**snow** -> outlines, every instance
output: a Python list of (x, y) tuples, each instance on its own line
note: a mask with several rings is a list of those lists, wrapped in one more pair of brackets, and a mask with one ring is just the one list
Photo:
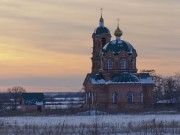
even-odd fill
[(77, 100), (78, 101), (82, 99), (83, 98), (76, 97), (72, 97), (70, 98), (53, 98), (53, 100), (67, 100), (65, 101), (70, 100)]
[(130, 84), (135, 83), (141, 83), (139, 82), (118, 82), (106, 81), (103, 79), (99, 80), (91, 79), (92, 84), (125, 84), (132, 83)]
[(110, 42), (113, 44), (116, 44), (116, 40), (114, 40)]
[(105, 84), (107, 82), (103, 79), (98, 80), (92, 79), (91, 79), (91, 82), (94, 84)]
[(169, 100), (161, 100), (157, 101), (157, 103), (171, 103), (171, 101)]
[(122, 44), (122, 40), (119, 40), (118, 43), (121, 44)]
[(75, 104), (84, 103), (84, 100), (80, 101), (81, 100), (77, 101), (61, 101), (57, 102), (59, 101), (55, 102), (48, 102), (50, 101), (46, 102), (45, 101), (45, 105), (51, 105), (64, 104), (69, 104), (74, 103)]
[(91, 79), (92, 84), (121, 84), (126, 83), (124, 84), (131, 83), (136, 83), (149, 84), (154, 84), (154, 81), (150, 78), (152, 77), (148, 77), (146, 78), (142, 78), (138, 79), (141, 81), (137, 82), (119, 82), (105, 81), (104, 79), (96, 80), (92, 78)]
[[(113, 44), (117, 44), (115, 43), (122, 44), (122, 40), (119, 38), (115, 40), (112, 40), (111, 43)], [(118, 41), (118, 42), (117, 43), (117, 41)]]
[(152, 77), (148, 77), (146, 78), (140, 78), (140, 82), (142, 83), (149, 84), (154, 84), (154, 81), (150, 78)]
[(161, 104), (166, 103), (179, 103), (180, 102), (180, 98), (172, 98), (174, 99), (169, 100), (171, 99), (167, 100), (160, 100), (156, 102), (158, 103), (163, 103)]
[(45, 105), (45, 109), (66, 109), (74, 107), (72, 108), (78, 108), (82, 106), (83, 105), (79, 105), (79, 104), (76, 105), (72, 104), (74, 105), (68, 104), (65, 104), (61, 105)]
[(46, 125), (46, 124), (50, 126), (57, 125), (60, 123), (66, 122), (65, 123), (65, 124), (72, 125), (79, 125), (83, 123), (86, 124), (94, 124), (92, 123), (96, 120), (98, 120), (98, 123), (119, 124), (127, 124), (130, 122), (132, 122), (132, 124), (137, 124), (143, 121), (152, 121), (152, 120), (165, 122), (180, 121), (180, 115), (178, 114), (167, 114), (159, 115), (161, 114), (135, 115), (128, 115), (123, 114), (119, 115), (106, 115), (88, 116), (43, 116), (35, 117), (31, 116), (15, 117), (0, 117), (0, 121), (2, 121), (6, 124), (10, 123), (12, 125), (17, 125), (22, 126), (26, 124), (41, 125)]
[(76, 115), (80, 115), (83, 116), (81, 115), (85, 116), (92, 115), (90, 116), (99, 115), (107, 115), (108, 113), (100, 111), (94, 110), (90, 110), (85, 112), (80, 112)]
[(37, 102), (36, 100), (36, 105), (39, 106), (40, 105), (44, 105), (44, 103), (42, 102)]
[(129, 53), (133, 54), (132, 53), (132, 48), (131, 48)]

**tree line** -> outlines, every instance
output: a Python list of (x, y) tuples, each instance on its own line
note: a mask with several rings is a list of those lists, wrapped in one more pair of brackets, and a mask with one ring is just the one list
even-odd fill
[(141, 72), (146, 72), (150, 73), (155, 84), (154, 90), (152, 91), (154, 91), (155, 99), (155, 103), (158, 103), (160, 101), (167, 101), (167, 103), (180, 103), (180, 71), (175, 73), (174, 75), (168, 76), (164, 76), (156, 74), (155, 70), (141, 70)]
[(21, 96), (21, 94), (26, 92), (26, 91), (23, 87), (19, 86), (15, 86), (17, 87), (8, 88), (7, 92), (0, 93), (0, 111), (6, 111), (6, 109), (18, 110), (17, 109), (18, 104), (19, 106), (19, 100)]

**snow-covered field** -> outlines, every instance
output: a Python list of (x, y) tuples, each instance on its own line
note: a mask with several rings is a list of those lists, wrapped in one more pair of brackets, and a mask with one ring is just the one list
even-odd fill
[[(89, 133), (96, 134), (96, 133), (101, 134), (128, 134), (126, 133), (133, 134), (143, 134), (147, 133), (149, 134), (153, 134), (157, 133), (170, 135), (171, 134), (180, 134), (180, 115), (176, 114), (166, 115), (168, 114), (161, 114), (135, 115), (128, 115), (123, 114), (119, 115), (109, 115), (87, 116), (37, 116), (31, 117), (33, 116), (21, 117), (0, 117), (0, 134), (14, 135), (14, 131), (19, 132), (19, 135), (26, 134), (26, 135), (31, 134), (35, 134), (40, 135), (44, 133), (45, 134), (55, 135), (56, 134), (78, 134), (84, 135)], [(8, 127), (12, 127), (9, 130)], [(27, 130), (22, 130), (25, 128)], [(25, 132), (28, 131), (28, 133)]]
[(180, 116), (179, 114), (173, 115), (162, 115), (158, 114), (160, 115), (107, 115), (89, 116), (46, 116), (34, 117), (30, 116), (24, 117), (0, 117), (0, 121), (2, 121), (7, 124), (10, 123), (10, 124), (23, 125), (27, 124), (44, 125), (46, 124), (51, 125), (56, 125), (60, 123), (64, 123), (70, 125), (79, 125), (83, 123), (84, 124), (92, 124), (97, 120), (98, 123), (104, 123), (115, 124), (117, 123), (122, 124), (126, 124), (130, 122), (137, 124), (140, 122), (145, 121), (151, 121), (151, 120), (168, 122), (175, 121), (179, 121), (180, 123)]

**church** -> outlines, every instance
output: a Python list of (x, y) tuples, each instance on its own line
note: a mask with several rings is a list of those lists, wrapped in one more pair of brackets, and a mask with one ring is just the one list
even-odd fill
[(93, 42), (92, 59), (91, 57), (92, 63), (92, 68), (91, 73), (88, 73), (85, 79), (83, 84), (85, 93), (85, 107), (91, 109), (112, 109), (117, 110), (132, 109), (136, 110), (138, 109), (149, 108), (153, 106), (153, 91), (154, 83), (149, 73), (137, 73), (137, 69), (136, 64), (137, 53), (134, 47), (130, 43), (126, 41), (121, 38), (123, 34), (122, 30), (119, 27), (119, 21), (117, 27), (114, 33), (115, 39), (111, 41), (111, 35), (110, 31), (104, 24), (104, 20), (102, 16), (102, 11), (101, 16), (99, 21), (99, 25), (94, 31), (92, 35)]

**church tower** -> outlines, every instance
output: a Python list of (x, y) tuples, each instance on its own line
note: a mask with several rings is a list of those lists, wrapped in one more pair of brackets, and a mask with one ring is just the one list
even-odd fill
[(93, 46), (92, 59), (91, 57), (92, 61), (92, 73), (98, 73), (101, 67), (101, 53), (102, 49), (105, 45), (107, 43), (111, 40), (111, 36), (110, 32), (108, 28), (104, 26), (104, 20), (102, 16), (102, 8), (101, 10), (101, 16), (99, 22), (99, 27), (98, 27), (95, 29), (93, 35), (92, 33), (93, 42)]

